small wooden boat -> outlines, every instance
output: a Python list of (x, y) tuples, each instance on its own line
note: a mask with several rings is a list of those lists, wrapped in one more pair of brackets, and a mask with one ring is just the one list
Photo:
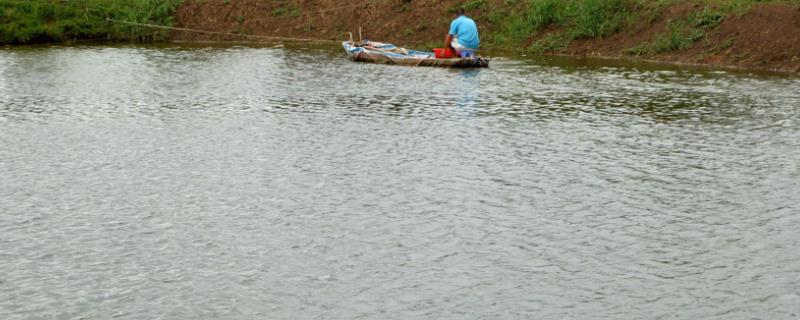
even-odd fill
[(457, 58), (447, 58), (445, 59), (437, 58), (433, 52), (427, 52), (411, 50), (397, 47), (391, 44), (371, 41), (353, 42), (355, 41), (345, 41), (343, 44), (344, 49), (350, 59), (356, 62), (362, 62), (414, 66), (444, 67), (447, 68), (485, 68), (489, 66), (489, 59), (481, 57)]

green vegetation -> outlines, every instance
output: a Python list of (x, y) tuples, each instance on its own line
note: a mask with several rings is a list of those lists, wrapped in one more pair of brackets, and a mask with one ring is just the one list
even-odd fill
[(730, 14), (743, 14), (749, 6), (743, 1), (732, 1), (722, 5), (718, 4), (704, 7), (701, 11), (694, 11), (681, 19), (669, 21), (666, 31), (656, 36), (654, 40), (643, 43), (633, 48), (628, 49), (625, 53), (636, 55), (650, 55), (691, 48), (697, 41), (704, 38)]
[[(491, 12), (486, 18), (493, 28), (485, 38), (486, 46), (498, 48), (518, 48), (521, 44), (525, 46), (523, 50), (539, 53), (546, 52), (563, 52), (571, 41), (578, 39), (604, 38), (618, 32), (631, 31), (635, 26), (650, 25), (663, 18), (666, 10), (671, 6), (690, 3), (695, 7), (687, 16), (668, 21), (666, 30), (650, 41), (629, 49), (626, 53), (638, 55), (654, 54), (689, 48), (696, 42), (704, 38), (730, 15), (743, 15), (757, 2), (765, 2), (770, 0), (692, 0), (688, 1), (674, 0), (504, 0), (490, 10), (484, 10)], [(484, 1), (470, 0), (461, 6), (466, 7), (474, 3), (480, 2), (482, 7), (487, 6)], [(773, 0), (777, 2), (800, 3), (800, 0)]]
[[(479, 19), (484, 47), (525, 50), (538, 53), (566, 51), (573, 40), (605, 38), (620, 32), (634, 34), (643, 27), (658, 26), (660, 33), (629, 49), (625, 53), (636, 55), (650, 55), (690, 48), (714, 32), (716, 27), (731, 16), (745, 14), (755, 3), (771, 1), (800, 4), (799, 0), (491, 0), (461, 0), (448, 7), (451, 13), (462, 7)], [(0, 0), (0, 44), (9, 43), (59, 42), (79, 39), (153, 41), (166, 36), (165, 31), (107, 20), (165, 25), (171, 25), (176, 9), (183, 0)], [(278, 17), (292, 18), (302, 16), (304, 8), (313, 7), (286, 0), (276, 0), (274, 10), (262, 14)], [(441, 21), (423, 21), (400, 28), (398, 34), (407, 37), (421, 34), (449, 21), (450, 17), (443, 15)], [(244, 32), (245, 20), (254, 18), (241, 12), (236, 17), (237, 32)], [(413, 9), (409, 2), (404, 2), (401, 12)], [(222, 5), (234, 5), (236, 1), (222, 0)], [(681, 12), (676, 16), (675, 7), (682, 7)], [(191, 0), (202, 3), (206, 0)]]
[(517, 43), (525, 43), (526, 39), (530, 38), (547, 29), (556, 29), (564, 31), (557, 37), (550, 36), (540, 39), (541, 43), (535, 43), (531, 46), (538, 50), (551, 47), (558, 49), (565, 47), (572, 39), (605, 37), (622, 29), (631, 13), (631, 0), (539, 0), (513, 1), (505, 1), (513, 9), (507, 12), (499, 12), (490, 17), (490, 21), (499, 26), (498, 36), (494, 37), (495, 44), (504, 47)]
[(637, 46), (626, 51), (626, 53), (636, 55), (655, 54), (690, 48), (696, 41), (704, 37), (705, 34), (702, 30), (690, 28), (681, 23), (675, 22), (669, 24), (667, 32), (657, 35), (655, 39), (651, 42), (644, 43)]
[(10, 0), (0, 0), (0, 43), (60, 42), (75, 39), (100, 39), (149, 41), (164, 36), (164, 32), (125, 24), (106, 21), (110, 19), (131, 22), (171, 25), (175, 9), (180, 4), (180, 0)]

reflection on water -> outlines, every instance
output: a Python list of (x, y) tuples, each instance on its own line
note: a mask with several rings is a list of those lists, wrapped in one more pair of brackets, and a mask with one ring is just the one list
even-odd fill
[(790, 77), (656, 67), (615, 62), (551, 59), (528, 60), (496, 59), (487, 70), (424, 69), (351, 63), (336, 49), (130, 47), (0, 48), (0, 319), (58, 318), (285, 319), (336, 318), (402, 319), (589, 318), (796, 318), (800, 313), (800, 233), (800, 80)]
[(477, 95), (480, 90), (480, 80), (479, 75), (482, 70), (472, 69), (466, 70), (454, 70), (458, 84), (457, 88), (455, 90), (461, 94), (456, 100), (455, 106), (462, 109), (470, 114), (474, 114), (479, 107), (476, 102)]

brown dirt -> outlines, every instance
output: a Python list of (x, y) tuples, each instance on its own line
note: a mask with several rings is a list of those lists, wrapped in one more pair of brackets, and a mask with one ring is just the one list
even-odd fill
[[(779, 71), (800, 72), (800, 6), (786, 4), (762, 3), (755, 6), (742, 16), (732, 15), (728, 17), (717, 27), (709, 32), (706, 38), (697, 41), (691, 48), (641, 58), (654, 60), (725, 67), (730, 67)], [(628, 31), (624, 31), (602, 39), (577, 40), (572, 42), (567, 53), (573, 55), (615, 57), (626, 57), (625, 51), (638, 45), (651, 41), (659, 34), (666, 31), (668, 22), (683, 17), (699, 8), (692, 4), (681, 4), (670, 8), (661, 16), (649, 24), (638, 25)]]
[[(678, 61), (697, 62), (708, 64), (727, 65), (743, 67), (749, 67), (800, 72), (800, 6), (768, 4), (760, 4), (743, 16), (733, 16), (725, 21), (704, 41), (686, 51), (684, 57), (679, 57)], [(730, 46), (725, 48), (729, 42)]]
[[(401, 0), (391, 0), (375, 1), (363, 0), (348, 2), (329, 0), (294, 0), (290, 1), (232, 0), (228, 3), (224, 0), (189, 0), (177, 11), (175, 26), (212, 31), (286, 37), (301, 37), (341, 41), (349, 38), (348, 32), (352, 32), (357, 39), (359, 27), (363, 29), (363, 36), (374, 40), (389, 41), (408, 46), (420, 45), (434, 41), (443, 41), (451, 16), (448, 10), (458, 1), (413, 1), (413, 6)], [(245, 37), (215, 35), (181, 32), (175, 32), (172, 38), (178, 40), (241, 40)], [(275, 10), (292, 7), (299, 8), (299, 15), (294, 17), (288, 14), (275, 17)]]
[[(417, 47), (442, 42), (452, 15), (448, 10), (462, 2), (455, 0), (366, 0), (347, 2), (332, 0), (290, 0), (274, 1), (252, 0), (187, 0), (176, 14), (176, 26), (188, 28), (222, 32), (271, 36), (312, 38), (339, 41), (347, 39), (351, 31), (357, 39), (359, 26), (363, 28), (364, 37), (410, 47)], [(730, 15), (705, 38), (698, 41), (691, 48), (642, 58), (661, 61), (781, 71), (800, 72), (800, 6), (776, 3), (760, 3), (741, 16)], [(628, 49), (652, 40), (667, 29), (669, 21), (683, 17), (699, 8), (692, 4), (680, 4), (671, 7), (651, 21), (643, 22), (603, 39), (576, 40), (571, 43), (565, 54), (581, 56), (628, 57), (624, 52)], [(175, 32), (172, 36), (173, 40), (198, 41), (258, 40), (251, 38), (183, 32)], [(477, 20), (482, 35), (491, 32), (493, 27), (488, 18), (492, 8), (506, 6), (503, 0), (489, 0), (484, 11), (471, 12), (471, 16)], [(279, 8), (297, 8), (294, 14), (275, 15)]]

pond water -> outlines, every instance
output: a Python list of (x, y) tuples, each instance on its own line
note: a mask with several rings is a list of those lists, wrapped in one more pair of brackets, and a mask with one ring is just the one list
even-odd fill
[(5, 319), (612, 319), (795, 319), (800, 315), (800, 82), (797, 77), (595, 61), (543, 58), (495, 59), (490, 69), (464, 71), (351, 63), (338, 48), (85, 46), (0, 48), (0, 318)]

